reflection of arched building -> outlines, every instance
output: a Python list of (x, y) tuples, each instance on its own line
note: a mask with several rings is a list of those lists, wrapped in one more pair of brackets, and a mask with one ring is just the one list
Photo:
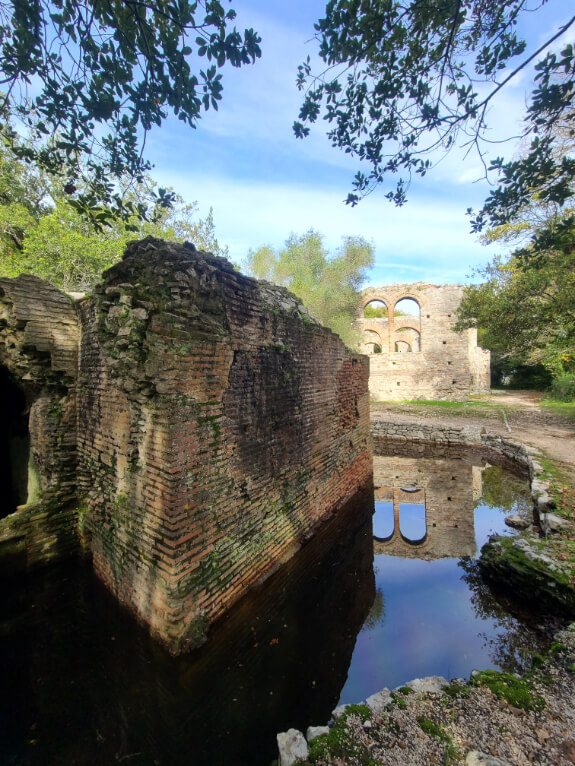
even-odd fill
[(459, 333), (454, 331), (457, 309), (463, 296), (463, 287), (457, 285), (437, 286), (421, 283), (369, 288), (362, 293), (356, 324), (362, 335), (362, 352), (370, 356), (370, 391), (373, 398), (386, 400), (435, 398), (442, 399), (466, 399), (469, 393), (490, 390), (490, 353), (478, 347), (476, 330), (472, 329)]
[[(382, 510), (385, 517), (383, 528), (388, 534), (377, 534), (377, 525), (374, 521), (374, 553), (411, 558), (434, 559), (452, 557), (474, 556), (476, 552), (474, 525), (474, 511), (478, 491), (481, 495), (481, 467), (459, 458), (390, 457), (376, 455), (374, 457), (374, 480), (376, 509), (381, 502), (380, 511), (376, 511), (376, 518)], [(418, 533), (417, 538), (406, 535), (402, 526), (403, 509), (416, 505), (424, 505), (424, 534)]]

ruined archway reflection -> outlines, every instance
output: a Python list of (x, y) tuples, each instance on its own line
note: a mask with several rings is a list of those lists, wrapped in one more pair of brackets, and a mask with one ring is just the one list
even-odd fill
[[(495, 667), (512, 673), (528, 667), (531, 652), (543, 650), (550, 637), (549, 632), (541, 629), (537, 617), (496, 599), (482, 582), (475, 569), (475, 557), (491, 532), (512, 533), (503, 521), (508, 511), (525, 515), (533, 511), (528, 483), (498, 466), (490, 465), (483, 454), (421, 445), (388, 443), (375, 441), (374, 462), (375, 507), (374, 526), (374, 565), (377, 595), (357, 642), (340, 703), (357, 701), (385, 687), (394, 688), (415, 677), (438, 675), (448, 678), (467, 677), (475, 667)], [(419, 513), (419, 531), (416, 535), (408, 524), (410, 510)], [(500, 504), (496, 495), (504, 487)]]

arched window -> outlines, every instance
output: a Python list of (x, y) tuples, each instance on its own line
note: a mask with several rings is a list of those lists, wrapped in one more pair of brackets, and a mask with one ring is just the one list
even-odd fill
[(393, 502), (385, 501), (375, 501), (375, 513), (373, 519), (373, 535), (375, 539), (381, 542), (385, 542), (393, 537), (395, 530), (394, 507)]
[(371, 319), (388, 319), (388, 310), (386, 305), (383, 301), (379, 300), (371, 300), (364, 308), (364, 318)]
[(26, 503), (28, 495), (28, 467), (30, 443), (28, 425), (28, 409), (25, 395), (5, 368), (0, 366), (0, 519), (16, 511), (18, 506)]
[(419, 304), (415, 299), (406, 297), (397, 301), (394, 307), (393, 314), (393, 330), (391, 340), (392, 349), (396, 352), (417, 352), (421, 351), (421, 312)]
[(382, 354), (382, 340), (380, 334), (373, 330), (369, 329), (365, 329), (363, 335), (363, 343), (362, 352), (369, 354)]
[(414, 298), (402, 298), (395, 304), (394, 311), (394, 316), (398, 317), (401, 316), (415, 317), (420, 318), (421, 314), (419, 303)]
[(394, 331), (395, 345), (395, 351), (400, 352), (419, 352), (421, 349), (421, 334), (417, 329), (410, 327), (399, 327)]
[(425, 501), (421, 502), (416, 502), (414, 497), (414, 502), (400, 502), (399, 506), (400, 532), (403, 539), (407, 542), (414, 545), (420, 544), (425, 540), (427, 535), (426, 512)]

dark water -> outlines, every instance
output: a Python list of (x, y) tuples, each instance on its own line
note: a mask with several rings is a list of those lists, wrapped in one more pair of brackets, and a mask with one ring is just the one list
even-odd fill
[(414, 458), (375, 457), (376, 513), (372, 527), (373, 497), (366, 497), (346, 509), (277, 574), (249, 596), (214, 629), (208, 645), (186, 658), (173, 659), (156, 646), (93, 578), (86, 564), (42, 571), (24, 580), (3, 581), (0, 620), (0, 763), (5, 764), (170, 764), (253, 766), (268, 764), (276, 755), (275, 734), (283, 729), (325, 723), (338, 702), (359, 701), (385, 686), (393, 687), (414, 677), (428, 675), (467, 676), (474, 667), (520, 668), (529, 649), (540, 649), (547, 640), (545, 628), (507, 602), (495, 598), (478, 577), (473, 557), (490, 530), (506, 529), (501, 521), (510, 510), (525, 512), (531, 507), (524, 482), (475, 458), (457, 456), (432, 459), (421, 454)]

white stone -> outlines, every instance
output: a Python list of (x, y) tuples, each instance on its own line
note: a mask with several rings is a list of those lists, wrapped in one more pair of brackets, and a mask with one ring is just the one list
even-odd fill
[(307, 759), (309, 752), (307, 743), (303, 735), (299, 730), (293, 729), (289, 729), (288, 731), (277, 734), (277, 740), (279, 753), (278, 766), (291, 766), (299, 759)]
[(506, 761), (494, 756), (478, 751), (471, 751), (466, 755), (465, 766), (510, 766), (509, 762)]
[(367, 698), (366, 704), (373, 712), (377, 713), (383, 710), (392, 700), (390, 690), (386, 688), (381, 691), (374, 694)]
[(309, 726), (307, 729), (306, 736), (307, 742), (310, 743), (314, 739), (318, 737), (329, 733), (330, 729), (329, 726)]
[(530, 522), (523, 517), (517, 514), (512, 514), (504, 519), (505, 524), (511, 527), (519, 529), (524, 529), (530, 526)]
[(571, 525), (569, 521), (554, 514), (550, 513), (540, 514), (541, 525), (546, 535), (550, 532), (557, 532)]
[(341, 705), (332, 711), (332, 716), (333, 718), (337, 718), (341, 717), (345, 713), (348, 706), (349, 705)]
[(443, 687), (448, 685), (448, 681), (444, 677), (438, 676), (432, 676), (413, 680), (404, 685), (410, 688), (415, 692), (422, 693), (432, 693), (441, 694), (443, 690)]

